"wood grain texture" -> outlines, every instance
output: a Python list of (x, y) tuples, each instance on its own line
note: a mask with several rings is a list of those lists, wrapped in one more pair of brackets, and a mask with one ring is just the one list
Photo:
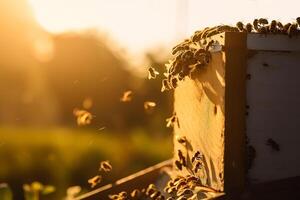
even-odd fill
[[(202, 178), (202, 182), (207, 186), (219, 191), (229, 191), (235, 189), (241, 190), (244, 184), (245, 171), (244, 167), (245, 155), (245, 88), (246, 66), (246, 35), (242, 33), (222, 33), (224, 41), (219, 42), (224, 45), (224, 51), (212, 52), (212, 60), (210, 64), (196, 74), (192, 79), (186, 78), (175, 91), (174, 96), (175, 97), (174, 108), (179, 120), (179, 126), (175, 126), (174, 131), (174, 156), (178, 159), (177, 151), (180, 150), (187, 156), (189, 161), (196, 151), (202, 152), (204, 156), (204, 168), (197, 174)], [(176, 141), (176, 137), (186, 136), (189, 145), (184, 146)], [(188, 161), (188, 168), (178, 172), (180, 174), (184, 174), (191, 173), (192, 163)]]
[[(204, 156), (204, 168), (200, 171), (200, 175), (204, 184), (215, 189), (216, 190), (223, 191), (223, 179), (224, 167), (223, 163), (224, 151), (224, 138), (225, 120), (224, 115), (225, 83), (224, 77), (225, 75), (225, 69), (223, 57), (224, 56), (222, 52), (217, 52), (212, 54), (212, 62), (197, 74), (196, 75), (195, 79), (186, 78), (183, 82), (179, 83), (179, 87), (175, 91), (175, 101), (174, 103), (175, 111), (179, 121), (179, 126), (175, 126), (174, 129), (175, 138), (185, 136), (188, 141), (187, 147), (186, 147), (174, 140), (175, 158), (177, 157), (177, 150), (180, 149), (188, 158), (188, 169), (192, 169), (191, 161), (190, 160), (196, 151), (202, 152)], [(184, 170), (183, 175), (190, 172), (188, 170)]]

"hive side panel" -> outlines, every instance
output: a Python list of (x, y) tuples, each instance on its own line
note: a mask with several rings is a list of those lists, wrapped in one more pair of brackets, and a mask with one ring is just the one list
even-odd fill
[[(225, 123), (224, 114), (225, 77), (224, 56), (224, 52), (217, 52), (212, 54), (212, 62), (203, 69), (198, 72), (193, 79), (187, 78), (184, 81), (180, 82), (174, 93), (175, 97), (174, 109), (178, 117), (179, 123), (174, 128), (175, 139), (174, 140), (174, 157), (178, 159), (177, 151), (180, 149), (188, 159), (188, 170), (178, 171), (181, 174), (186, 174), (193, 169), (191, 161), (192, 157), (197, 150), (204, 154), (204, 167), (197, 173), (201, 178), (202, 182), (206, 185), (222, 192), (224, 188), (223, 175), (224, 177), (224, 166), (223, 162), (224, 150), (224, 127)], [(188, 143), (186, 146), (181, 144), (176, 141), (176, 137), (181, 137), (186, 136)]]
[(300, 176), (300, 150), (299, 152), (300, 138), (299, 130), (300, 124), (300, 81), (299, 77), (300, 71), (300, 52), (264, 52), (260, 51), (248, 60), (248, 72), (251, 76), (251, 79), (247, 81), (247, 104), (249, 105), (247, 121), (247, 134), (250, 144), (256, 151), (252, 166), (249, 171), (249, 177), (252, 182), (262, 182), (296, 176)]

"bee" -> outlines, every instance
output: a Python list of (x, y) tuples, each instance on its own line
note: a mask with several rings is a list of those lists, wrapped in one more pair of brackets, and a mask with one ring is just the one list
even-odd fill
[(288, 36), (291, 37), (297, 33), (297, 24), (291, 24), (288, 29), (287, 32)]
[(170, 90), (171, 88), (171, 87), (169, 83), (168, 79), (163, 79), (162, 81), (162, 85), (161, 92), (163, 92), (167, 90)]
[(214, 40), (210, 40), (206, 46), (205, 49), (206, 52), (210, 50), (209, 49), (212, 45), (214, 42)]
[(192, 158), (192, 163), (196, 162), (194, 161), (199, 161), (203, 160), (203, 153), (202, 155), (200, 151), (197, 151)]
[(74, 116), (78, 117), (77, 118), (77, 122), (78, 126), (86, 125), (91, 124), (91, 122), (93, 118), (92, 114), (89, 112), (85, 110), (82, 110), (75, 108), (73, 111)]
[(283, 26), (281, 22), (277, 21), (277, 25), (278, 31), (282, 32), (283, 30)]
[(155, 192), (157, 191), (157, 189), (155, 185), (153, 184), (149, 184), (149, 185), (146, 190), (146, 195), (149, 196)]
[(258, 33), (265, 34), (269, 33), (268, 32), (268, 28), (264, 26), (262, 26), (258, 29)]
[(240, 32), (244, 32), (245, 31), (244, 26), (245, 25), (241, 22), (237, 22), (236, 27), (237, 25), (237, 27)]
[(172, 125), (172, 128), (177, 121), (178, 124), (178, 120), (175, 112), (171, 117), (166, 119), (167, 124), (166, 127), (171, 127)]
[(264, 62), (261, 64), (265, 67), (268, 67), (270, 65), (268, 63)]
[(253, 28), (252, 24), (251, 23), (247, 23), (245, 29), (246, 27), (246, 31), (249, 33), (251, 33)]
[(110, 195), (112, 194), (108, 195), (109, 199), (114, 200), (118, 200), (119, 199), (119, 195), (117, 194)]
[(277, 31), (276, 26), (277, 26), (277, 22), (274, 20), (272, 20), (269, 26), (269, 32), (274, 33), (278, 32)]
[(260, 18), (258, 21), (259, 24), (264, 26), (268, 24), (268, 20), (264, 18)]
[(126, 91), (125, 91), (120, 99), (121, 102), (130, 102), (132, 100), (133, 92), (130, 90)]
[(300, 25), (300, 17), (298, 17), (297, 16), (296, 21), (299, 27)]
[(175, 167), (176, 165), (177, 169), (182, 170), (182, 165), (180, 161), (176, 160), (175, 163)]
[(100, 175), (96, 175), (98, 176), (94, 176), (94, 177), (89, 179), (88, 182), (91, 186), (91, 188), (93, 188), (101, 182), (102, 178)]
[(270, 146), (273, 150), (278, 151), (280, 151), (280, 147), (278, 143), (276, 142), (271, 138), (270, 138), (266, 141), (266, 145)]
[(177, 193), (177, 196), (184, 196), (188, 198), (192, 196), (193, 196), (194, 192), (190, 189), (186, 188), (188, 189), (179, 190)]
[(171, 195), (176, 193), (176, 187), (174, 186), (172, 187), (168, 187), (170, 188), (166, 189), (166, 191), (168, 194), (172, 194)]
[(178, 78), (174, 77), (172, 77), (171, 80), (171, 84), (172, 88), (174, 88), (175, 89), (178, 85)]
[(177, 192), (178, 190), (183, 188), (187, 186), (187, 182), (183, 179), (179, 180), (181, 181), (178, 181), (176, 185), (175, 184), (176, 187)]
[[(179, 61), (175, 61), (169, 70), (169, 74), (173, 75), (173, 76), (179, 73), (182, 69), (182, 65), (181, 61), (177, 60)], [(176, 59), (180, 59), (181, 58), (177, 58), (181, 55), (179, 55)]]
[(182, 144), (186, 144), (187, 142), (187, 140), (185, 136), (179, 137), (181, 136), (176, 136), (176, 139), (178, 143)]
[(194, 165), (193, 170), (196, 174), (202, 167), (202, 162), (198, 161), (196, 161), (196, 162)]
[(160, 195), (161, 197), (161, 192), (157, 190), (158, 191), (153, 192), (150, 196), (150, 198), (155, 199), (157, 199)]
[(110, 163), (108, 162), (110, 161), (102, 161), (100, 164), (99, 171), (110, 172), (112, 169), (112, 167)]
[(253, 24), (254, 31), (255, 29), (258, 33), (259, 28), (258, 23), (258, 19), (254, 19)]
[(159, 72), (154, 69), (156, 68), (150, 67), (148, 70), (148, 79), (155, 79), (158, 74), (159, 76)]
[(287, 34), (288, 30), (291, 25), (291, 23), (288, 23), (284, 25), (283, 28), (283, 33)]
[(144, 104), (144, 109), (147, 111), (152, 110), (156, 105), (156, 103), (151, 101), (145, 101)]

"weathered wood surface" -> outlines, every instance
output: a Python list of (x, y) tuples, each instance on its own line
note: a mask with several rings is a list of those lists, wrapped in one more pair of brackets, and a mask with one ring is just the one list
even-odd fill
[[(221, 38), (220, 45), (224, 44), (225, 51), (213, 52), (211, 63), (203, 69), (198, 72), (193, 79), (187, 78), (176, 88), (174, 96), (175, 97), (174, 108), (179, 121), (179, 126), (174, 126), (174, 156), (178, 159), (177, 151), (180, 150), (188, 157), (188, 169), (177, 173), (182, 174), (192, 173), (192, 164), (190, 160), (196, 151), (202, 152), (204, 156), (204, 168), (197, 174), (201, 177), (204, 184), (216, 190), (221, 191), (234, 189), (243, 187), (244, 182), (245, 136), (245, 97), (246, 57), (246, 39), (245, 34), (237, 33), (225, 33), (221, 36), (214, 36)], [(188, 146), (177, 143), (176, 138), (184, 136), (188, 139)]]
[[(299, 77), (300, 71), (300, 52), (271, 52), (259, 51), (248, 59), (247, 73), (251, 75), (251, 79), (247, 81), (247, 103), (249, 106), (247, 120), (247, 134), (250, 143), (256, 150), (256, 156), (254, 159), (253, 165), (249, 172), (249, 177), (251, 182), (262, 182), (281, 179), (300, 175), (300, 136), (299, 132), (300, 118), (300, 81)], [(272, 148), (266, 141), (270, 138), (280, 145), (278, 150)], [(300, 40), (292, 38), (285, 37), (294, 44), (300, 47)]]
[(120, 192), (125, 191), (130, 192), (134, 190), (135, 189), (141, 189), (145, 188), (151, 183), (157, 183), (158, 187), (160, 185), (165, 185), (165, 177), (167, 176), (168, 178), (167, 171), (171, 171), (172, 167), (172, 161), (173, 159), (169, 160), (167, 160), (158, 164), (140, 171), (127, 177), (123, 178), (119, 180), (114, 183), (106, 185), (92, 191), (79, 196), (74, 199), (75, 200), (91, 200), (108, 199), (108, 195), (113, 194), (117, 194)]

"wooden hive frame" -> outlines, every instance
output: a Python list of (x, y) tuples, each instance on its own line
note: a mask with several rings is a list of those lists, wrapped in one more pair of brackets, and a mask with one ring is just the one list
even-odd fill
[[(196, 73), (192, 79), (186, 77), (175, 90), (174, 98), (175, 98), (174, 108), (179, 121), (178, 126), (174, 127), (175, 140), (174, 140), (175, 157), (176, 159), (178, 150), (182, 151), (187, 156), (188, 164), (187, 170), (177, 171), (184, 175), (195, 172), (192, 171), (193, 166), (191, 159), (196, 151), (200, 151), (204, 157), (204, 166), (198, 174), (202, 178), (202, 182), (206, 185), (218, 191), (230, 191), (243, 188), (245, 179), (245, 119), (246, 95), (245, 91), (246, 83), (246, 59), (247, 55), (246, 38), (246, 33), (230, 32), (226, 32), (214, 36), (211, 38), (219, 43), (212, 52), (212, 59), (208, 66)], [(183, 145), (175, 141), (179, 137), (185, 137), (187, 140), (187, 145)]]

